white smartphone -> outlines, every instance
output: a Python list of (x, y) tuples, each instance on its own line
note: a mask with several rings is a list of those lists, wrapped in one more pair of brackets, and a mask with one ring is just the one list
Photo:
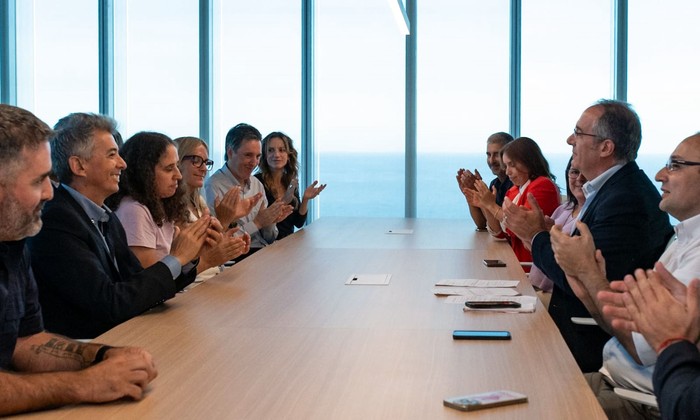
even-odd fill
[(527, 402), (527, 396), (523, 394), (511, 391), (503, 390), (495, 391), (477, 394), (449, 398), (443, 399), (443, 404), (448, 407), (463, 411), (470, 411), (500, 406)]
[(291, 203), (294, 198), (294, 193), (298, 186), (298, 181), (295, 177), (290, 183), (282, 199), (282, 201), (286, 204), (287, 204)]

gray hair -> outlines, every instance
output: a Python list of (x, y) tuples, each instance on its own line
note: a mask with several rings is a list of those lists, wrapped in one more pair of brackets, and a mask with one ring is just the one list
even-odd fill
[(29, 111), (10, 105), (0, 104), (0, 183), (6, 184), (9, 180), (13, 179), (17, 170), (21, 169), (24, 163), (19, 160), (25, 148), (36, 150), (45, 142), (47, 142), (52, 133), (51, 128)]
[(602, 107), (603, 113), (596, 122), (593, 128), (593, 133), (597, 135), (601, 140), (605, 139), (609, 139), (614, 143), (615, 147), (614, 155), (618, 161), (627, 162), (636, 160), (638, 150), (641, 144), (642, 135), (641, 124), (639, 117), (630, 104), (622, 101), (605, 99), (600, 99), (593, 107)]
[(55, 175), (60, 182), (70, 184), (73, 179), (73, 173), (70, 168), (69, 161), (70, 156), (77, 156), (86, 160), (91, 158), (94, 147), (93, 135), (98, 131), (105, 131), (115, 136), (117, 124), (113, 119), (107, 116), (89, 113), (73, 113), (60, 119), (54, 127), (55, 133), (51, 141), (51, 157)]

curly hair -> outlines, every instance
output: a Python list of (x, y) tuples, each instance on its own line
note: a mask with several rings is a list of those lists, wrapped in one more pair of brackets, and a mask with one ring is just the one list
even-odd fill
[(162, 226), (164, 221), (180, 224), (187, 222), (187, 212), (186, 205), (183, 199), (185, 192), (181, 180), (176, 192), (173, 196), (166, 198), (159, 198), (156, 191), (155, 178), (156, 166), (167, 150), (168, 146), (176, 147), (174, 142), (166, 135), (154, 132), (138, 132), (128, 139), (120, 150), (120, 154), (127, 164), (127, 168), (122, 172), (119, 184), (119, 191), (108, 199), (107, 203), (112, 209), (116, 210), (124, 197), (128, 196), (147, 207), (153, 219), (158, 226)]
[(277, 138), (282, 140), (288, 152), (288, 160), (283, 172), (281, 181), (284, 187), (289, 185), (293, 179), (297, 178), (299, 165), (298, 164), (298, 151), (294, 148), (292, 138), (281, 132), (272, 132), (265, 137), (262, 141), (262, 156), (258, 167), (263, 179), (263, 184), (269, 188), (272, 184), (272, 171), (267, 161), (267, 148), (268, 144), (272, 139)]
[(529, 179), (533, 180), (541, 176), (547, 177), (554, 181), (557, 179), (551, 172), (547, 160), (543, 155), (539, 146), (533, 139), (526, 137), (520, 137), (508, 143), (500, 150), (501, 158), (507, 154), (510, 160), (520, 163), (526, 167), (529, 173)]

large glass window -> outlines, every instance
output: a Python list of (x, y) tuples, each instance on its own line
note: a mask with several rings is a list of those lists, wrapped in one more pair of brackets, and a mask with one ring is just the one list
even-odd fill
[(237, 123), (246, 122), (256, 127), (263, 136), (273, 131), (282, 131), (291, 137), (297, 150), (301, 151), (301, 3), (285, 0), (262, 0), (254, 2), (238, 0), (221, 2), (220, 40), (219, 73), (216, 78), (215, 94), (220, 108), (217, 119), (218, 123), (212, 155), (218, 168), (223, 162), (225, 133)]
[(58, 2), (51, 0), (36, 0), (32, 2), (17, 1), (17, 51), (18, 105), (31, 111), (52, 127), (62, 117), (72, 112), (99, 112), (98, 23), (97, 2), (90, 0), (69, 0)]
[(316, 145), (319, 153), (320, 181), (328, 184), (328, 188), (320, 196), (320, 216), (385, 216), (402, 217), (404, 213), (404, 160), (405, 36), (401, 34), (387, 2), (371, 0), (327, 0), (317, 3), (316, 44), (316, 106), (315, 111)]
[(463, 218), (467, 213), (466, 203), (454, 180), (458, 168), (478, 169), (488, 179), (492, 178), (485, 159), (486, 139), (491, 133), (509, 130), (509, 1), (447, 0), (418, 1), (418, 141), (418, 217)]
[(197, 136), (199, 132), (199, 57), (198, 2), (187, 0), (154, 0), (148, 1), (128, 0), (126, 11), (126, 54), (116, 56), (115, 61), (126, 60), (126, 66), (116, 62), (116, 68), (126, 67), (125, 87), (117, 87), (117, 94), (126, 104), (126, 119), (119, 121), (125, 139), (136, 132), (144, 130), (161, 132), (172, 137), (187, 136)]
[(564, 2), (556, 0), (529, 0), (522, 4), (522, 108), (521, 134), (537, 141), (547, 158), (560, 186), (565, 187), (564, 169), (571, 152), (566, 140), (584, 109), (600, 98), (611, 98), (612, 8), (610, 0), (595, 0), (583, 2)]
[(628, 99), (635, 107), (642, 121), (643, 139), (638, 160), (649, 176), (653, 177), (680, 141), (698, 131), (698, 116), (700, 112), (700, 80), (697, 74), (700, 63), (698, 44), (700, 37), (700, 28), (697, 24), (697, 17), (700, 13), (700, 3), (693, 0), (675, 0), (670, 2), (638, 1), (629, 3), (629, 50)]

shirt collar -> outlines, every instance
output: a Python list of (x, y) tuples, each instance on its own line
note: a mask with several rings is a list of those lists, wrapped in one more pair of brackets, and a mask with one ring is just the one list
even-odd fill
[(588, 180), (582, 187), (583, 194), (586, 198), (586, 201), (596, 193), (612, 176), (624, 166), (624, 164), (618, 164), (613, 166), (592, 180)]
[(244, 192), (245, 191), (249, 190), (251, 186), (251, 182), (250, 177), (245, 180), (242, 185), (238, 180), (233, 174), (228, 166), (228, 162), (225, 162), (223, 166), (218, 170), (221, 172), (236, 186), (241, 186)]
[(65, 184), (60, 184), (78, 203), (93, 223), (102, 222), (107, 222), (109, 219), (109, 214), (112, 211), (106, 206), (99, 206), (91, 200), (79, 192)]
[(700, 213), (675, 225), (674, 228), (678, 242), (682, 244), (683, 243), (690, 240), (695, 236), (700, 235)]

